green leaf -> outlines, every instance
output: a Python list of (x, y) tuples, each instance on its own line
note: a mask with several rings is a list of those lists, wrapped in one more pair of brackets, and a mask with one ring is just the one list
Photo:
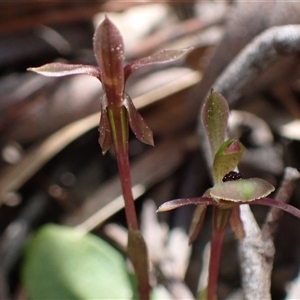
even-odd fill
[(224, 176), (228, 173), (236, 168), (242, 156), (244, 148), (240, 142), (236, 140), (230, 139), (223, 143), (220, 147), (215, 156), (213, 164), (213, 178), (215, 183), (221, 183)]
[(74, 229), (66, 227), (54, 225), (46, 225), (36, 233), (30, 241), (26, 250), (22, 272), (22, 276), (24, 284), (30, 299), (82, 299), (132, 299), (133, 293), (129, 278), (127, 274), (124, 260), (120, 253), (104, 241), (90, 234), (84, 234)]
[(212, 157), (214, 157), (219, 148), (224, 141), (226, 135), (227, 123), (229, 115), (229, 109), (228, 104), (225, 98), (219, 94), (216, 93), (212, 90), (209, 96), (203, 106), (201, 115), (203, 124), (208, 137), (211, 149)]
[(224, 200), (236, 202), (251, 201), (265, 197), (275, 190), (275, 189), (271, 184), (266, 181), (259, 178), (252, 178), (248, 179), (239, 179), (241, 180), (223, 182), (215, 185), (210, 189), (210, 193), (211, 197), (221, 200)]

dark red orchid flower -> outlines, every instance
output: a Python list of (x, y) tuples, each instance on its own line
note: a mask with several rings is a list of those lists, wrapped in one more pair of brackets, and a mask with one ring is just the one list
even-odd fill
[(116, 26), (110, 21), (108, 17), (105, 17), (104, 21), (99, 25), (95, 32), (94, 39), (94, 51), (98, 66), (86, 65), (76, 65), (60, 63), (51, 63), (35, 68), (29, 68), (28, 70), (33, 71), (46, 76), (57, 77), (79, 74), (84, 74), (93, 76), (100, 80), (103, 86), (104, 94), (101, 100), (101, 117), (99, 127), (99, 142), (104, 153), (109, 149), (113, 142), (114, 137), (117, 137), (116, 128), (117, 124), (122, 123), (123, 138), (125, 143), (127, 138), (127, 121), (138, 139), (147, 144), (153, 145), (153, 137), (152, 132), (134, 106), (131, 98), (125, 91), (125, 85), (128, 78), (133, 72), (143, 67), (150, 65), (167, 63), (177, 60), (191, 49), (175, 50), (162, 50), (155, 54), (132, 62), (128, 64), (124, 67), (124, 45), (122, 37)]

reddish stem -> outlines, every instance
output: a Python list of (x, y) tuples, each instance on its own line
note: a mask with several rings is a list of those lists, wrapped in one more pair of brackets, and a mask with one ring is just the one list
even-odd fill
[(149, 300), (149, 295), (150, 289), (148, 271), (148, 258), (146, 245), (138, 227), (138, 223), (131, 186), (131, 179), (128, 150), (128, 121), (127, 112), (124, 107), (118, 107), (114, 109), (109, 107), (108, 114), (113, 141), (113, 144), (117, 160), (122, 191), (125, 204), (125, 211), (128, 228), (128, 245), (127, 249), (128, 255), (132, 262), (137, 276), (139, 294), (141, 300)]
[(138, 230), (138, 224), (137, 217), (134, 204), (134, 200), (132, 192), (131, 178), (129, 161), (128, 154), (128, 126), (127, 113), (124, 107), (114, 109), (108, 109), (108, 113), (111, 129), (113, 139), (113, 143), (118, 165), (119, 175), (120, 180), (121, 184), (122, 192), (125, 204), (125, 211), (127, 223), (129, 229)]
[(231, 212), (231, 209), (221, 209), (215, 206), (213, 217), (213, 230), (211, 244), (211, 249), (209, 265), (209, 273), (207, 291), (207, 299), (211, 300), (216, 298), (216, 289), (217, 285), (218, 277), (219, 266), (223, 239), (226, 226), (228, 223)]
[(134, 200), (133, 196), (132, 191), (130, 168), (129, 164), (128, 153), (126, 154), (122, 151), (117, 155), (117, 159), (120, 179), (122, 190), (123, 195), (125, 203), (125, 211), (128, 227), (129, 228), (134, 230), (138, 230), (138, 224), (136, 212), (134, 204)]
[(214, 230), (213, 233), (211, 243), (211, 249), (209, 267), (209, 274), (207, 292), (207, 299), (211, 300), (215, 299), (217, 282), (218, 278), (218, 274), (220, 258), (224, 233), (224, 229), (222, 230)]

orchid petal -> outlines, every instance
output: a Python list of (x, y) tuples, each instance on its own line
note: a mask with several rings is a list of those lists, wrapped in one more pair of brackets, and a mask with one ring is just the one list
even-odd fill
[(218, 202), (212, 199), (213, 198), (203, 197), (200, 197), (196, 198), (187, 198), (172, 200), (164, 203), (158, 208), (157, 212), (163, 212), (173, 210), (180, 207), (187, 205), (206, 205), (204, 206), (211, 205), (218, 205)]
[(210, 193), (211, 197), (221, 200), (225, 200), (229, 201), (238, 202), (251, 201), (265, 197), (275, 190), (275, 189), (271, 184), (266, 181), (259, 178), (252, 178), (248, 179), (241, 179), (234, 181), (230, 181), (219, 183), (215, 185), (211, 188)]
[(99, 126), (98, 130), (99, 132), (99, 137), (98, 141), (102, 149), (102, 153), (105, 154), (112, 144), (112, 138), (110, 126), (107, 114), (107, 108), (105, 104), (105, 97), (104, 95), (102, 99), (101, 112)]
[(219, 148), (224, 141), (226, 135), (227, 123), (229, 115), (229, 109), (228, 104), (225, 98), (219, 94), (216, 93), (212, 90), (209, 96), (203, 106), (201, 115), (202, 121), (208, 137), (211, 149), (212, 158), (214, 157)]
[(29, 68), (26, 70), (35, 72), (45, 76), (52, 77), (59, 77), (71, 75), (81, 74), (90, 75), (95, 77), (101, 80), (101, 73), (99, 68), (95, 66), (87, 65), (73, 64), (57, 63), (51, 63), (43, 65), (39, 67), (33, 68)]
[(193, 216), (189, 232), (189, 244), (191, 244), (194, 242), (200, 231), (201, 230), (205, 215), (207, 205), (198, 205), (195, 210), (193, 214)]
[(232, 212), (230, 218), (230, 224), (233, 231), (238, 239), (241, 240), (245, 237), (245, 233), (242, 220), (241, 221), (240, 215), (240, 211), (239, 206), (235, 206), (233, 207), (232, 208)]
[(122, 37), (119, 31), (115, 25), (106, 17), (105, 17), (104, 21), (99, 25), (95, 32), (94, 39), (94, 52), (99, 66), (101, 70), (102, 81), (104, 89), (107, 95), (108, 102), (108, 106), (120, 106), (124, 90), (124, 74), (123, 70), (124, 52), (124, 46)]
[(153, 146), (154, 144), (152, 131), (150, 129), (136, 109), (129, 95), (125, 94), (123, 100), (124, 105), (127, 110), (128, 114), (129, 123), (132, 130), (136, 137), (142, 142)]
[[(251, 204), (258, 205), (270, 206), (271, 207), (280, 209), (300, 219), (300, 210), (293, 206), (283, 202), (270, 198), (269, 198), (263, 197), (265, 198), (257, 199), (251, 202)], [(240, 204), (246, 204), (248, 203), (244, 202)]]
[(214, 182), (217, 183), (221, 183), (224, 176), (229, 172), (235, 169), (237, 166), (242, 156), (243, 152), (243, 148), (244, 148), (240, 142), (236, 140), (230, 139), (223, 143), (220, 147), (215, 156), (213, 164), (213, 174)]
[(181, 58), (183, 55), (192, 50), (192, 48), (188, 48), (184, 49), (178, 50), (173, 50), (165, 49), (158, 52), (150, 56), (139, 59), (132, 62), (128, 64), (124, 67), (125, 78), (125, 82), (129, 76), (135, 71), (145, 66), (147, 66), (155, 64), (163, 64), (175, 61)]

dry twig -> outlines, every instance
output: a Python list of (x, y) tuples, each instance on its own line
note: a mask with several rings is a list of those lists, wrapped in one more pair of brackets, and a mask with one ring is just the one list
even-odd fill
[(231, 103), (239, 99), (245, 87), (252, 83), (256, 77), (282, 56), (295, 55), (299, 54), (300, 50), (300, 25), (288, 25), (286, 26), (274, 27), (265, 31), (253, 40), (232, 62), (224, 71), (217, 80), (213, 86), (216, 91), (220, 93)]

